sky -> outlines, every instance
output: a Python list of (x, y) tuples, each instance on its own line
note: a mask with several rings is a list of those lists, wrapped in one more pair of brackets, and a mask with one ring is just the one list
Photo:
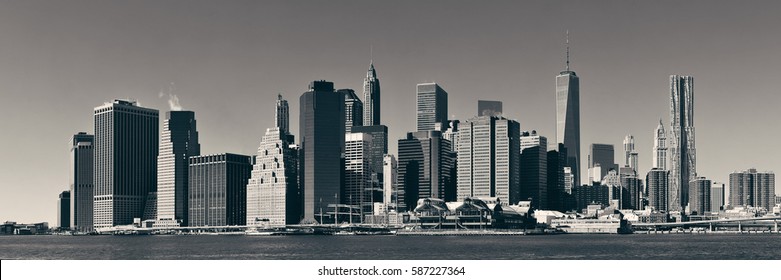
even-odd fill
[(581, 166), (586, 166), (589, 143), (615, 144), (616, 163), (623, 163), (622, 141), (627, 133), (635, 136), (641, 175), (650, 170), (653, 133), (660, 119), (669, 127), (669, 76), (674, 74), (694, 76), (697, 174), (725, 184), (731, 171), (755, 168), (761, 171), (781, 171), (781, 109), (781, 88), (777, 87), (781, 69), (781, 1), (253, 1), (70, 1), (4, 0), (0, 2), (0, 146), (4, 147), (0, 162), (0, 219), (22, 222), (56, 221), (57, 194), (69, 188), (69, 138), (79, 131), (93, 133), (93, 108), (116, 98), (133, 98), (143, 106), (167, 112), (169, 93), (177, 96), (183, 109), (195, 111), (202, 154), (231, 153), (255, 154), (266, 128), (273, 126), (274, 104), (278, 92), (290, 102), (292, 132), (298, 134), (299, 98), (312, 80), (329, 80), (337, 87), (360, 90), (372, 58), (382, 85), (382, 122), (389, 127), (389, 152), (396, 153), (396, 141), (415, 128), (415, 84), (435, 81), (449, 93), (449, 113), (461, 121), (477, 114), (477, 99), (503, 101), (504, 116), (519, 121), (523, 130), (534, 130), (555, 142), (555, 76), (565, 68), (565, 31), (570, 33), (571, 67), (581, 79)]

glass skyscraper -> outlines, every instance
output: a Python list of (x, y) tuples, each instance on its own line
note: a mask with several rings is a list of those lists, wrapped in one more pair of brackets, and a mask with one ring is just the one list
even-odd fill
[(571, 168), (575, 186), (580, 185), (580, 179), (581, 175), (580, 168), (580, 120), (579, 97), (579, 78), (574, 71), (570, 71), (569, 66), (569, 55), (567, 55), (567, 69), (556, 76), (556, 102), (557, 106), (556, 110), (557, 122), (556, 139), (557, 143), (563, 143), (568, 155), (567, 165)]
[(417, 85), (417, 131), (445, 130), (447, 128), (436, 127), (436, 123), (439, 123), (444, 126), (448, 124), (448, 95), (437, 83), (424, 83)]
[(247, 199), (246, 195), (247, 185), (253, 166), (253, 158), (249, 156), (228, 153), (214, 155), (194, 156), (189, 158), (188, 205), (189, 209), (188, 218), (188, 226), (213, 226), (246, 225), (246, 205)]

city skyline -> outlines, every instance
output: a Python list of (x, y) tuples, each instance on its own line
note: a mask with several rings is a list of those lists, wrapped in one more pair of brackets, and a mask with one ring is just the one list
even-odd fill
[[(59, 16), (31, 9), (36, 3), (10, 2), (0, 13), (0, 31), (9, 36), (10, 47), (0, 51), (0, 88), (3, 93), (1, 130), (20, 133), (34, 139), (18, 145), (5, 138), (1, 144), (23, 147), (10, 153), (2, 171), (2, 196), (19, 198), (0, 208), (6, 219), (20, 221), (55, 220), (54, 199), (68, 185), (68, 138), (78, 131), (94, 133), (89, 113), (92, 108), (115, 98), (131, 97), (140, 101), (142, 106), (167, 111), (167, 94), (180, 98), (185, 109), (197, 112), (204, 155), (230, 151), (255, 155), (263, 132), (274, 123), (265, 113), (279, 92), (291, 99), (291, 106), (297, 109), (296, 98), (311, 80), (327, 79), (344, 88), (360, 90), (370, 56), (367, 51), (372, 40), (375, 67), (382, 73), (384, 114), (391, 154), (396, 150), (395, 143), (414, 127), (415, 84), (435, 81), (449, 92), (449, 111), (460, 120), (471, 119), (478, 97), (504, 102), (504, 115), (521, 123), (521, 130), (535, 130), (552, 140), (555, 136), (554, 76), (563, 68), (564, 30), (570, 29), (573, 67), (581, 78), (581, 149), (592, 143), (609, 143), (618, 146), (625, 134), (635, 135), (640, 159), (640, 175), (650, 170), (652, 139), (649, 135), (660, 116), (669, 125), (667, 81), (669, 75), (681, 73), (697, 77), (698, 174), (723, 183), (731, 171), (749, 169), (781, 171), (777, 158), (781, 155), (778, 147), (762, 145), (764, 140), (781, 137), (780, 131), (769, 129), (781, 116), (772, 106), (779, 98), (770, 82), (777, 72), (772, 66), (781, 63), (771, 50), (780, 43), (778, 37), (766, 32), (751, 32), (724, 39), (711, 30), (779, 26), (767, 7), (707, 2), (719, 9), (710, 14), (690, 9), (685, 13), (663, 9), (663, 4), (635, 4), (649, 9), (633, 7), (629, 15), (613, 15), (602, 21), (586, 17), (598, 13), (598, 5), (576, 3), (562, 11), (554, 11), (558, 3), (533, 7), (550, 14), (574, 15), (550, 27), (536, 27), (534, 32), (523, 29), (511, 39), (477, 34), (479, 30), (506, 22), (514, 28), (543, 19), (503, 18), (492, 24), (482, 17), (466, 20), (464, 31), (471, 36), (468, 42), (446, 32), (422, 39), (421, 35), (445, 26), (424, 18), (414, 21), (423, 26), (409, 34), (398, 34), (406, 25), (381, 16), (376, 20), (387, 35), (356, 36), (323, 54), (301, 46), (286, 52), (278, 46), (294, 46), (298, 41), (285, 35), (270, 48), (260, 48), (264, 55), (256, 55), (263, 31), (260, 24), (231, 21), (207, 24), (203, 36), (188, 32), (181, 24), (199, 20), (171, 12), (176, 4), (163, 4), (165, 12), (151, 13), (151, 23), (168, 27), (153, 31), (87, 21), (67, 22), (47, 30), (48, 25), (26, 25), (31, 19), (50, 23), (63, 17), (86, 18), (106, 23), (115, 22), (99, 16), (88, 16), (76, 8), (51, 9), (63, 13)], [(653, 17), (664, 10), (672, 22), (647, 25), (630, 22), (614, 35), (598, 29), (608, 23), (627, 21), (629, 16)], [(49, 124), (28, 120), (10, 122), (25, 109), (34, 106), (41, 108), (40, 116), (57, 120)], [(125, 7), (129, 16), (152, 9), (126, 3), (95, 7), (107, 14), (117, 14)], [(726, 132), (755, 135), (742, 144), (749, 148), (730, 152), (729, 141), (720, 136)], [(724, 22), (697, 32), (669, 31), (668, 27), (683, 22), (684, 29), (696, 30), (725, 15), (727, 23), (743, 23), (724, 26)], [(111, 37), (102, 40), (98, 35), (118, 28), (117, 35), (132, 35), (115, 50)], [(266, 12), (218, 6), (223, 17), (236, 14), (258, 16)], [(364, 4), (323, 7), (334, 13), (350, 13), (365, 8)], [(261, 29), (254, 36), (244, 37), (240, 31), (221, 36), (218, 31), (237, 27)], [(686, 42), (669, 49), (652, 42), (669, 35)], [(277, 24), (291, 27), (291, 34), (323, 36), (285, 20)], [(349, 27), (355, 23), (337, 21), (329, 27), (345, 28), (349, 34), (363, 30)], [(602, 109), (606, 98), (630, 108)], [(392, 43), (393, 38), (408, 38), (404, 45), (426, 42), (413, 48)], [(447, 15), (475, 7), (471, 4), (457, 4)], [(275, 5), (271, 10), (299, 9), (295, 4)], [(387, 7), (392, 15), (417, 12), (397, 8)], [(46, 176), (29, 176), (41, 168), (52, 171)], [(209, 4), (193, 6), (192, 13), (201, 14)], [(735, 79), (753, 82), (734, 86), (725, 81)], [(686, 24), (689, 12), (701, 17)], [(302, 59), (288, 62), (285, 57), (303, 55)], [(723, 114), (735, 110), (746, 111), (739, 115)], [(47, 158), (46, 162), (35, 162), (28, 158)], [(292, 126), (291, 134), (300, 135), (298, 127)], [(622, 74), (621, 68), (633, 70), (634, 74)], [(96, 34), (81, 25), (89, 22)], [(139, 20), (123, 16), (119, 22)], [(297, 124), (297, 114), (293, 113), (290, 122)], [(735, 44), (749, 40), (753, 43), (745, 46)], [(614, 45), (606, 48), (600, 38)], [(461, 41), (466, 47), (449, 46)], [(615, 84), (615, 77), (628, 80)], [(624, 3), (610, 9), (627, 8)], [(438, 5), (424, 2), (424, 8)], [(698, 6), (693, 1), (682, 6)], [(535, 41), (522, 43), (524, 37)], [(67, 36), (53, 36), (59, 31)]]

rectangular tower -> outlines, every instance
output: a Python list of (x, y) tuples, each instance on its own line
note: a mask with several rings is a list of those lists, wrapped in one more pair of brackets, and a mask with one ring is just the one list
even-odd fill
[(344, 94), (344, 103), (345, 125), (345, 132), (351, 132), (353, 127), (358, 127), (364, 125), (363, 120), (364, 108), (364, 104), (356, 94), (354, 90), (350, 89), (340, 89), (336, 91), (343, 94)]
[(71, 191), (64, 191), (59, 194), (58, 199), (57, 211), (58, 216), (57, 220), (58, 224), (58, 228), (63, 229), (69, 229), (71, 220), (70, 216), (71, 210), (70, 211), (71, 199)]
[(157, 217), (156, 226), (186, 226), (188, 221), (188, 197), (187, 193), (189, 157), (200, 155), (200, 148), (194, 111), (168, 111), (164, 120), (158, 159), (157, 186)]
[(658, 211), (668, 211), (669, 207), (668, 184), (669, 172), (666, 170), (655, 168), (648, 172), (646, 178), (648, 202), (650, 207), (652, 207)]
[(599, 174), (599, 178), (593, 178), (593, 181), (601, 181), (607, 174), (611, 169), (618, 171), (618, 165), (615, 163), (614, 146), (609, 144), (599, 144), (595, 143), (590, 145), (590, 150), (588, 162), (588, 168), (590, 169), (598, 166), (602, 169)]
[(437, 128), (435, 124), (439, 123), (443, 125), (448, 123), (448, 95), (437, 83), (424, 83), (417, 85), (417, 131), (445, 130), (441, 128)]
[(711, 211), (711, 189), (712, 181), (707, 179), (704, 177), (698, 177), (689, 182), (689, 190), (690, 198), (689, 205), (690, 213), (695, 214), (702, 215), (706, 213)]
[(73, 230), (81, 232), (88, 232), (92, 231), (93, 225), (93, 212), (94, 186), (93, 182), (94, 140), (94, 135), (90, 135), (84, 132), (80, 132), (72, 137), (70, 152), (70, 191), (71, 195), (70, 204), (70, 226)]
[(147, 204), (147, 197), (157, 189), (157, 165), (159, 125), (158, 110), (141, 107), (135, 101), (115, 100), (94, 109), (94, 125), (95, 137), (93, 182), (95, 187), (94, 196), (93, 217), (94, 227), (98, 228), (132, 224), (134, 218), (142, 218)]
[[(537, 135), (536, 131), (531, 132), (526, 131), (521, 134), (520, 141), (521, 146), (520, 163), (520, 200), (532, 200), (532, 206), (538, 209), (552, 209), (550, 203), (551, 193), (549, 192), (548, 179), (548, 171), (547, 138), (543, 136)], [(560, 170), (563, 172), (563, 165)]]
[(249, 156), (227, 153), (214, 155), (194, 156), (189, 158), (188, 205), (189, 209), (188, 218), (188, 226), (216, 226), (245, 225), (246, 221), (247, 183), (250, 177), (253, 166), (253, 158)]
[(693, 77), (689, 76), (685, 76), (671, 75), (670, 80), (671, 104), (671, 133), (669, 150), (670, 152), (670, 166), (669, 199), (670, 211), (682, 211), (689, 202), (688, 189), (688, 183), (696, 177), (696, 159), (694, 117), (694, 88)]
[(434, 198), (454, 201), (456, 194), (453, 171), (455, 160), (455, 154), (452, 150), (450, 141), (443, 139), (440, 131), (421, 131), (419, 132), (409, 132), (405, 139), (400, 139), (398, 143), (398, 186), (399, 190), (398, 201), (400, 210), (414, 209), (419, 198)]
[(729, 175), (729, 203), (731, 207), (746, 206), (761, 207), (771, 211), (774, 204), (775, 176), (773, 172), (757, 172), (757, 170), (752, 168), (741, 172), (734, 172)]

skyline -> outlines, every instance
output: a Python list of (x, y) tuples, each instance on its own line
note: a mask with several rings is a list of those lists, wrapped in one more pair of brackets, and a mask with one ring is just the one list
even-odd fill
[[(28, 141), (3, 137), (2, 146), (21, 148), (9, 151), (0, 167), (1, 195), (15, 198), (0, 207), (1, 219), (23, 222), (54, 221), (57, 194), (68, 187), (69, 137), (82, 130), (92, 134), (92, 109), (116, 98), (134, 97), (144, 106), (167, 112), (167, 94), (176, 94), (184, 109), (197, 112), (203, 154), (233, 153), (254, 155), (266, 128), (273, 127), (273, 102), (279, 92), (298, 109), (297, 99), (311, 81), (323, 79), (360, 92), (371, 58), (383, 83), (383, 122), (389, 127), (389, 152), (396, 154), (396, 141), (414, 129), (415, 85), (435, 81), (449, 92), (449, 111), (462, 121), (473, 117), (478, 98), (504, 102), (504, 117), (520, 121), (521, 130), (533, 130), (550, 139), (555, 139), (555, 75), (564, 69), (564, 31), (570, 29), (571, 69), (581, 77), (581, 149), (592, 143), (609, 143), (619, 148), (626, 133), (635, 136), (641, 174), (650, 170), (653, 133), (660, 117), (669, 126), (669, 75), (679, 74), (697, 77), (696, 125), (699, 175), (726, 184), (730, 172), (751, 169), (781, 171), (781, 148), (767, 145), (767, 139), (779, 139), (781, 132), (775, 126), (781, 114), (773, 105), (781, 102), (772, 82), (781, 60), (773, 47), (781, 44), (781, 39), (772, 28), (781, 24), (768, 6), (707, 2), (710, 13), (695, 9), (699, 2), (678, 3), (682, 11), (666, 11), (664, 3), (576, 3), (517, 3), (487, 6), (459, 2), (444, 8), (433, 2), (409, 4), (319, 3), (262, 3), (247, 6), (167, 2), (156, 6), (145, 3), (102, 3), (86, 9), (61, 3), (10, 2), (0, 12), (0, 32), (9, 48), (0, 48), (0, 92), (2, 96), (0, 129), (26, 136)], [(333, 42), (331, 49), (302, 44), (312, 39)], [(372, 5), (382, 6), (388, 14), (360, 15)], [(324, 10), (332, 21), (323, 23), (326, 33), (310, 24), (323, 21), (318, 12)], [(291, 112), (291, 133), (299, 136), (298, 112)], [(425, 13), (432, 8), (443, 8), (441, 18)], [(734, 137), (742, 136), (741, 149), (731, 149)], [(265, 25), (287, 28), (287, 32), (263, 29)], [(482, 11), (471, 18), (458, 17), (471, 11)], [(482, 33), (487, 28), (496, 29), (498, 36)], [(544, 17), (553, 15), (562, 20), (553, 23)], [(409, 14), (409, 23), (394, 17)], [(44, 169), (47, 176), (29, 176)], [(367, 34), (365, 28), (378, 29), (377, 33)], [(34, 112), (37, 118), (18, 118)], [(284, 15), (303, 14), (285, 20)], [(351, 16), (343, 21), (336, 15)]]

